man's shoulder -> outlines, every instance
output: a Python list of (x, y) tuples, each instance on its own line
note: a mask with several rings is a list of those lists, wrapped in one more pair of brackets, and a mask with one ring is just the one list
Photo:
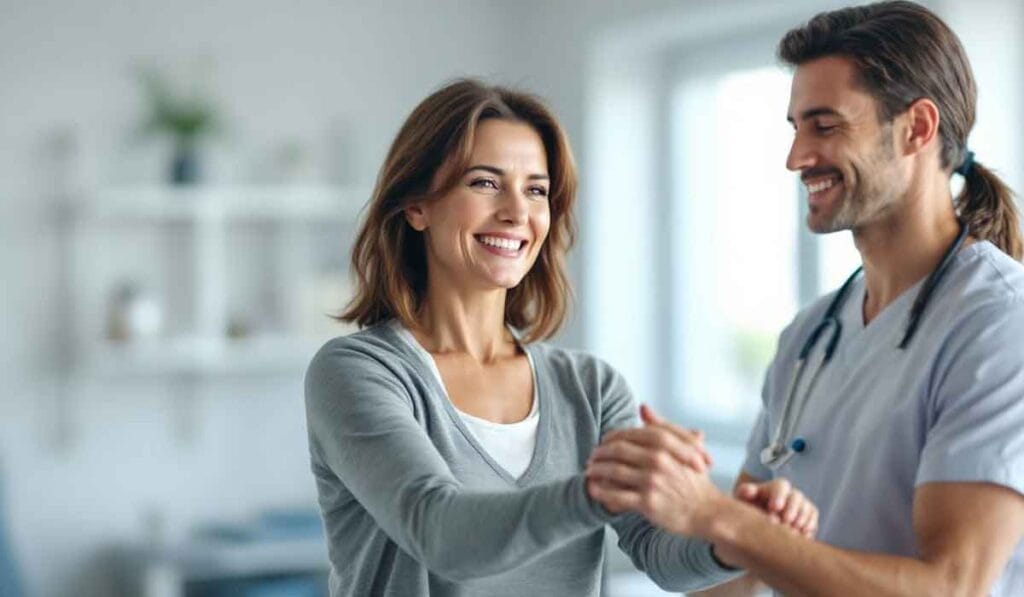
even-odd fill
[(963, 339), (972, 343), (979, 340), (975, 336), (984, 329), (1003, 327), (1016, 330), (1024, 326), (1024, 265), (1014, 260), (990, 243), (982, 241), (968, 247), (958, 255), (950, 274), (935, 290), (934, 307), (929, 307), (930, 313), (926, 314), (929, 325), (934, 326), (943, 343)]
[(979, 306), (995, 302), (1004, 303), (1011, 307), (1024, 301), (1024, 265), (1009, 256), (987, 241), (980, 241), (964, 250), (957, 258), (957, 266), (950, 282), (954, 297), (958, 298), (965, 305), (975, 305)]

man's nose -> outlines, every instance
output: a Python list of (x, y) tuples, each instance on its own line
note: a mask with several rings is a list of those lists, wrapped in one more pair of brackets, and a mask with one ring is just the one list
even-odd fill
[(786, 168), (791, 171), (799, 171), (813, 166), (817, 158), (817, 154), (815, 148), (805, 139), (800, 134), (794, 136), (786, 161)]

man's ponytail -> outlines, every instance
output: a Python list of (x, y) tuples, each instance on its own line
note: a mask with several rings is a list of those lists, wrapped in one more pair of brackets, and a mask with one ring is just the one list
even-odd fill
[(960, 40), (944, 21), (929, 9), (916, 2), (896, 0), (879, 2), (820, 13), (807, 23), (788, 32), (778, 46), (778, 54), (784, 63), (796, 66), (827, 56), (841, 56), (852, 60), (856, 68), (857, 83), (877, 101), (879, 121), (886, 124), (920, 98), (927, 98), (935, 103), (941, 116), (938, 133), (941, 143), (939, 165), (944, 172), (956, 172), (964, 177), (965, 185), (955, 204), (962, 220), (967, 223), (974, 237), (988, 240), (1019, 262), (1024, 256), (1018, 218), (1011, 191), (991, 170), (973, 161), (973, 154), (965, 149), (976, 118), (977, 89), (972, 69)]
[(1012, 191), (995, 173), (972, 159), (974, 154), (968, 151), (965, 163), (956, 171), (964, 176), (964, 187), (954, 201), (961, 220), (969, 226), (972, 236), (982, 240), (988, 240), (1017, 261), (1021, 261), (1024, 256), (1020, 225)]

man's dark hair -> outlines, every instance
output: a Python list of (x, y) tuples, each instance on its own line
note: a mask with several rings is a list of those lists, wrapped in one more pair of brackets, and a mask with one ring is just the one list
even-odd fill
[(906, 1), (890, 1), (820, 13), (805, 24), (789, 31), (778, 44), (778, 57), (794, 67), (827, 56), (841, 56), (850, 59), (856, 67), (859, 84), (877, 100), (881, 122), (889, 122), (918, 99), (927, 98), (937, 105), (940, 115), (941, 167), (951, 173), (958, 168), (964, 175), (966, 184), (954, 202), (961, 219), (968, 224), (974, 237), (989, 240), (1017, 260), (1021, 260), (1024, 249), (1012, 192), (992, 171), (979, 164), (967, 150), (967, 139), (975, 121), (977, 90), (970, 64), (958, 37), (939, 17), (925, 7)]

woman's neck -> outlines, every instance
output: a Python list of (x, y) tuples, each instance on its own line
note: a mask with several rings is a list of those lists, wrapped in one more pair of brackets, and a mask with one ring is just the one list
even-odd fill
[(453, 291), (449, 288), (442, 290), (433, 287), (429, 289), (416, 326), (411, 331), (420, 343), (432, 354), (464, 354), (481, 363), (488, 363), (515, 353), (516, 349), (515, 341), (505, 324), (505, 305), (507, 290), (460, 292)]

